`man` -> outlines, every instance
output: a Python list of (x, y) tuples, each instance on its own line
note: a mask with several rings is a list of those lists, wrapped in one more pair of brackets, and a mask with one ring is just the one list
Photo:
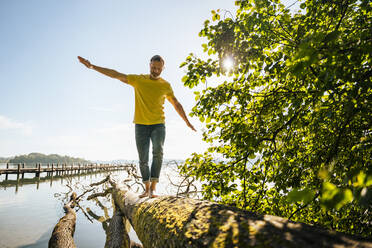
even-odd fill
[[(140, 169), (143, 181), (145, 185), (145, 192), (139, 196), (144, 197), (149, 196), (150, 198), (157, 197), (154, 193), (156, 189), (156, 185), (159, 180), (163, 157), (163, 147), (165, 136), (165, 120), (163, 106), (165, 98), (172, 104), (177, 112), (190, 128), (194, 131), (196, 131), (192, 124), (188, 120), (183, 108), (174, 95), (170, 84), (159, 76), (164, 68), (164, 60), (160, 55), (154, 55), (150, 61), (150, 75), (144, 75), (123, 74), (111, 69), (100, 67), (92, 64), (87, 60), (78, 56), (79, 61), (87, 67), (103, 74), (121, 81), (132, 86), (135, 92), (135, 114), (134, 119), (136, 144), (138, 152)], [(150, 172), (148, 164), (150, 139), (152, 143), (153, 153), (153, 158)]]

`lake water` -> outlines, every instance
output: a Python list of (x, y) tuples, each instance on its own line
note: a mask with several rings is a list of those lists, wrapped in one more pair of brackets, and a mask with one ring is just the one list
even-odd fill
[[(110, 173), (106, 172), (56, 177), (46, 177), (46, 173), (42, 173), (40, 178), (34, 178), (34, 174), (25, 174), (24, 179), (17, 178), (17, 175), (8, 175), (8, 180), (5, 180), (5, 175), (0, 175), (0, 248), (5, 247), (47, 247), (53, 229), (60, 218), (64, 215), (63, 206), (69, 196), (70, 189), (67, 185), (71, 185), (78, 195), (82, 193), (91, 183), (100, 181)], [(93, 248), (104, 247), (106, 236), (104, 228), (107, 224), (105, 220), (112, 216), (112, 210), (110, 197), (98, 198), (99, 202), (93, 200), (89, 201), (85, 200), (88, 193), (80, 203), (82, 207), (93, 222), (88, 219), (81, 210), (77, 210), (77, 215), (76, 228), (74, 236), (74, 240), (77, 247), (88, 247)], [(168, 165), (163, 167), (160, 178), (161, 180), (158, 186), (158, 193), (164, 195), (175, 194), (175, 188), (170, 186), (169, 179), (177, 180), (178, 175), (175, 170), (175, 166)], [(125, 170), (110, 172), (115, 180), (123, 180), (127, 178)], [(135, 241), (140, 242), (132, 229), (129, 236)], [(6, 166), (2, 163), (1, 167)]]

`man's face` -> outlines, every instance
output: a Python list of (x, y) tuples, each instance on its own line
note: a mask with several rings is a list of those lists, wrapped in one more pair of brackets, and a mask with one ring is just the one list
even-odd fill
[(150, 63), (150, 71), (151, 77), (156, 79), (157, 78), (159, 77), (162, 71), (164, 66), (162, 62), (160, 61), (153, 61), (151, 62)]

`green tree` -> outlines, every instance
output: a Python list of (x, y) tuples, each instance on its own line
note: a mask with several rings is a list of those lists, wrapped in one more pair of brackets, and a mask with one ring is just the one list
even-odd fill
[[(372, 99), (371, 95), (372, 5), (369, 0), (308, 0), (299, 4), (300, 9), (295, 12), (288, 9), (277, 0), (242, 0), (236, 2), (238, 9), (235, 15), (230, 17), (221, 11), (212, 11), (212, 21), (207, 20), (199, 35), (207, 39), (207, 43), (202, 45), (208, 57), (203, 60), (191, 54), (181, 66), (188, 69), (183, 79), (185, 85), (191, 88), (211, 80), (218, 80), (223, 75), (229, 75), (229, 80), (195, 93), (197, 102), (191, 113), (207, 125), (202, 138), (211, 144), (210, 148), (202, 154), (193, 154), (180, 169), (183, 174), (196, 177), (203, 181), (203, 197), (257, 212), (283, 216), (291, 219), (328, 227), (336, 230), (366, 236), (372, 236), (372, 204), (371, 127)], [(231, 70), (223, 69), (223, 60), (229, 57), (234, 58), (234, 66)]]
[(46, 155), (41, 153), (31, 153), (27, 155), (18, 155), (8, 161), (11, 163), (89, 163), (91, 162), (81, 158), (77, 158), (66, 156), (62, 156), (55, 154)]
[(0, 161), (1, 163), (5, 163), (9, 161), (11, 158), (0, 157)]

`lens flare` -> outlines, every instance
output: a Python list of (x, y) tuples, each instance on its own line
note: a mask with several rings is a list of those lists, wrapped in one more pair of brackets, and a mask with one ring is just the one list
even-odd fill
[(232, 69), (234, 65), (234, 62), (232, 58), (230, 57), (228, 57), (224, 59), (223, 63), (223, 67), (227, 70), (228, 70), (228, 71)]

